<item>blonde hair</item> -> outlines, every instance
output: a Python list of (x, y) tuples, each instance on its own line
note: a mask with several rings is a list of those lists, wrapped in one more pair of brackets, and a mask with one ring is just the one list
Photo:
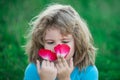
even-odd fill
[(25, 47), (26, 49), (26, 53), (28, 53), (29, 57), (29, 61), (32, 62), (36, 62), (37, 59), (42, 60), (38, 55), (38, 51), (40, 48), (44, 48), (44, 38), (46, 30), (51, 28), (55, 28), (60, 29), (61, 33), (61, 34), (65, 35), (66, 34), (72, 34), (74, 38), (75, 42), (75, 52), (73, 57), (74, 65), (79, 67), (80, 69), (84, 68), (89, 65), (94, 65), (95, 61), (95, 55), (96, 49), (93, 45), (93, 40), (91, 35), (89, 31), (86, 23), (79, 15), (70, 5), (65, 5), (55, 4), (51, 6), (48, 6), (46, 10), (45, 10), (37, 16), (35, 17), (36, 19), (30, 23), (32, 27), (31, 27), (28, 38), (28, 41)]

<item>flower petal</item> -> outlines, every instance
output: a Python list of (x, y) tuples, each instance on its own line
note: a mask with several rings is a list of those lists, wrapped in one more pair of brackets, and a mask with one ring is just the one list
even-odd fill
[(38, 55), (42, 58), (50, 61), (53, 61), (57, 59), (56, 54), (50, 51), (50, 50), (45, 49), (41, 49), (38, 51)]
[(68, 54), (70, 50), (70, 47), (68, 45), (64, 44), (58, 44), (54, 49), (57, 55), (63, 55), (61, 56), (66, 57)]

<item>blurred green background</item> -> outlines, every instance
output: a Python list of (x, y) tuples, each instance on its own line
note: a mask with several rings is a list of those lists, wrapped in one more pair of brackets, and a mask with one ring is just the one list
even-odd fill
[(0, 80), (22, 80), (24, 75), (24, 71), (28, 63), (27, 59), (27, 55), (25, 53), (24, 48), (20, 47), (24, 45), (26, 41), (24, 37), (29, 26), (28, 24), (31, 19), (35, 16), (49, 4), (52, 3), (56, 3), (69, 4), (73, 6), (78, 12), (87, 22), (89, 26), (89, 28), (93, 36), (95, 42), (95, 46), (99, 49), (97, 53), (96, 60), (96, 65), (99, 71), (99, 80), (120, 80), (120, 67), (119, 69), (120, 63), (120, 36), (120, 5), (120, 0), (0, 0)]

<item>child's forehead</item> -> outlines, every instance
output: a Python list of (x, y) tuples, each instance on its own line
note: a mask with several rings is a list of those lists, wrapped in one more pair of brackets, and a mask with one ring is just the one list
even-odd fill
[[(72, 33), (67, 32), (64, 28), (64, 30), (60, 28), (52, 27), (47, 29), (46, 28), (45, 34), (48, 33), (48, 35), (50, 31), (51, 32), (56, 31), (56, 32), (61, 34), (62, 36), (66, 36)], [(53, 35), (54, 35), (54, 34), (53, 33)]]
[(48, 29), (46, 32), (45, 36), (44, 34), (44, 39), (47, 40), (56, 39), (54, 40), (58, 40), (61, 39), (59, 40), (68, 39), (72, 39), (73, 38), (72, 34), (70, 34), (66, 33), (66, 34), (61, 33), (59, 29)]

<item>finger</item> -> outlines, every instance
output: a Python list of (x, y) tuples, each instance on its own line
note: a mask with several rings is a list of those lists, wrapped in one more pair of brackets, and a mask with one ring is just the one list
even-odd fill
[(72, 67), (72, 70), (74, 66), (73, 63), (73, 58), (70, 59), (70, 64), (69, 65), (71, 69)]
[(36, 60), (37, 65), (37, 69), (40, 74), (40, 64), (39, 60)]
[(67, 67), (68, 65), (67, 61), (63, 58), (65, 57), (62, 57), (61, 59), (64, 66)]
[(58, 56), (57, 61), (59, 64), (61, 61), (61, 56)]
[(52, 62), (50, 63), (51, 67), (55, 68), (54, 67), (54, 63)]
[(63, 57), (59, 57), (58, 61), (58, 65), (60, 68), (64, 67), (64, 64)]
[(60, 55), (57, 55), (57, 59), (59, 60), (60, 59)]
[(46, 67), (50, 67), (51, 66), (49, 61), (47, 59), (46, 63)]
[(55, 65), (57, 70), (58, 72), (60, 69), (59, 65), (58, 64)]
[(46, 61), (44, 59), (42, 62), (42, 67), (46, 67)]

